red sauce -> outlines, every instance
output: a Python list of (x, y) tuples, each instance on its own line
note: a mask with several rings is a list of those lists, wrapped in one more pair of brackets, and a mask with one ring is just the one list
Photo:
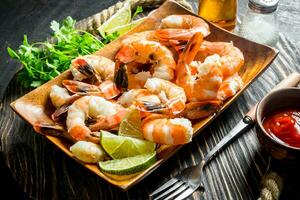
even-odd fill
[(270, 135), (275, 136), (287, 144), (294, 147), (300, 147), (300, 108), (285, 108), (287, 109), (282, 109), (272, 113), (263, 120), (263, 125), (265, 129)]

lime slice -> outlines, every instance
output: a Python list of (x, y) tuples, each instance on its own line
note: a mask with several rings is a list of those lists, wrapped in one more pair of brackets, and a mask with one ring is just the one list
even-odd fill
[(118, 32), (119, 36), (120, 36), (126, 33), (132, 29), (134, 28), (145, 20), (145, 18), (141, 18), (136, 20), (131, 22), (131, 23), (115, 27), (111, 29), (107, 30), (106, 31), (107, 34), (111, 34), (115, 32)]
[(140, 111), (136, 109), (132, 109), (123, 119), (120, 124), (119, 128), (118, 135), (132, 137), (143, 139), (141, 127), (141, 118)]
[(146, 169), (156, 162), (156, 152), (151, 152), (153, 153), (149, 153), (136, 156), (132, 157), (123, 158), (123, 159), (112, 160), (101, 162), (99, 162), (99, 166), (102, 171), (107, 173), (121, 175), (127, 175), (142, 171)]
[(113, 15), (97, 29), (101, 35), (102, 36), (104, 37), (106, 32), (109, 30), (114, 28), (120, 26), (130, 23), (131, 19), (131, 7), (129, 3), (127, 3), (119, 10)]
[(148, 153), (155, 151), (156, 144), (152, 142), (134, 138), (122, 136), (115, 135), (106, 131), (101, 131), (100, 142), (104, 150), (114, 159), (119, 159), (138, 155)]

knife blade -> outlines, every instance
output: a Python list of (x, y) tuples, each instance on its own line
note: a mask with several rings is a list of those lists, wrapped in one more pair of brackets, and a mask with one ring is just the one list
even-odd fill
[[(246, 131), (247, 130), (251, 128), (254, 123), (255, 125), (256, 119), (256, 118), (255, 114), (258, 103), (251, 108), (248, 112), (237, 124), (217, 145), (212, 149), (208, 152), (204, 158), (204, 160), (206, 164), (216, 155), (220, 152), (220, 150), (230, 143), (236, 138)], [(270, 92), (287, 87), (293, 87), (298, 85), (300, 81), (300, 74), (296, 72), (292, 73), (275, 86)]]

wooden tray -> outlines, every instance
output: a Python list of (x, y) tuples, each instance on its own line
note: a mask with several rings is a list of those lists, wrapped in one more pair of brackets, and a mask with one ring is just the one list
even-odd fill
[[(228, 100), (216, 114), (199, 121), (193, 125), (194, 131), (194, 136), (196, 135), (209, 124), (231, 104), (256, 78), (269, 66), (277, 55), (278, 51), (270, 47), (258, 44), (245, 39), (219, 28), (209, 23), (211, 31), (210, 36), (205, 39), (212, 41), (231, 41), (244, 53), (245, 63), (240, 72), (240, 74), (245, 84), (244, 86), (235, 96)], [(11, 103), (13, 110), (29, 123), (33, 126), (37, 121), (42, 122), (52, 122), (50, 117), (51, 111), (49, 110), (50, 106), (49, 93), (52, 85), (56, 84), (61, 85), (62, 80), (72, 77), (70, 71), (67, 71), (59, 76)], [(72, 144), (63, 138), (45, 135), (49, 140), (68, 155), (93, 172), (110, 183), (126, 190), (133, 186), (144, 178), (157, 168), (183, 146), (164, 146), (159, 149), (158, 158), (157, 162), (149, 168), (143, 172), (128, 176), (118, 176), (106, 174), (101, 172), (97, 165), (89, 164), (85, 164), (75, 159), (69, 149)], [(186, 14), (195, 15), (174, 1), (167, 1), (158, 9), (153, 13), (140, 25), (127, 34), (156, 29), (159, 25), (162, 18), (172, 14)], [(113, 59), (117, 51), (120, 47), (120, 39), (118, 39), (95, 53), (112, 59)]]

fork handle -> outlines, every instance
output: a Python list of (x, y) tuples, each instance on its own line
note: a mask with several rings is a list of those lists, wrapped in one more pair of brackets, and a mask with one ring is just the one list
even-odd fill
[(222, 139), (217, 145), (213, 147), (213, 149), (209, 151), (206, 155), (204, 159), (205, 163), (208, 163), (214, 156), (218, 154), (220, 150), (221, 150), (234, 139), (250, 128), (253, 123), (254, 125), (254, 122), (250, 117), (246, 116), (244, 116), (244, 118), (238, 122), (238, 124)]
[[(257, 104), (250, 109), (250, 110), (227, 135), (210, 151), (208, 153), (203, 159), (205, 163), (204, 164), (208, 163), (219, 151), (231, 142), (232, 142), (232, 140), (236, 138), (243, 133), (248, 129), (252, 126), (251, 125), (255, 123), (256, 119), (255, 115)], [(284, 79), (271, 90), (272, 91), (279, 89), (285, 88), (286, 87), (290, 87), (297, 86), (300, 81), (300, 74), (295, 72), (293, 73), (292, 73)]]

